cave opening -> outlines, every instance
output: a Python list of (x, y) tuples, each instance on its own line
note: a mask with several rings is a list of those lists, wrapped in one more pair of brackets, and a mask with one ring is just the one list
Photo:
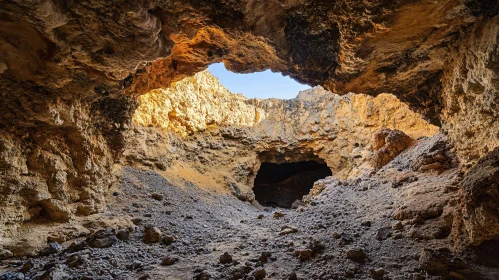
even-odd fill
[(255, 98), (264, 99), (268, 98), (287, 99), (294, 99), (300, 91), (302, 91), (312, 88), (308, 85), (302, 84), (290, 77), (278, 72), (273, 72), (269, 69), (261, 71), (242, 73), (236, 73), (227, 69), (223, 63), (216, 63), (209, 66), (208, 69), (213, 76), (217, 77), (221, 84), (233, 93), (239, 93), (248, 98)]
[(291, 208), (296, 207), (298, 201), (302, 200), (303, 196), (308, 194), (316, 181), (332, 175), (332, 173), (328, 166), (323, 161), (306, 160), (304, 161), (278, 163), (264, 162), (262, 163), (254, 181), (254, 186), (253, 190), (257, 201), (263, 206), (270, 207)]

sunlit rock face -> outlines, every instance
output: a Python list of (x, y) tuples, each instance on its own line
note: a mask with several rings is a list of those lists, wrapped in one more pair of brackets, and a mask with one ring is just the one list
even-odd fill
[(191, 77), (182, 80), (173, 84), (167, 89), (154, 90), (140, 97), (141, 104), (138, 108), (133, 116), (133, 121), (144, 126), (154, 126), (178, 133), (185, 136), (190, 135), (199, 131), (204, 131), (210, 126), (216, 126), (221, 125), (230, 126), (252, 126), (258, 123), (265, 118), (264, 110), (247, 103), (247, 98), (241, 95), (236, 95), (231, 93), (219, 83), (220, 82), (206, 70)]
[(398, 130), (391, 130), (385, 128), (378, 132), (373, 135), (371, 144), (373, 151), (370, 158), (372, 166), (379, 169), (384, 166), (408, 147), (412, 144), (412, 139), (403, 132)]
[[(375, 98), (369, 96), (352, 94), (339, 96), (319, 87), (300, 92), (296, 98), (288, 100), (274, 99), (246, 99), (225, 89), (209, 72), (205, 71), (191, 78), (186, 78), (167, 90), (152, 91), (141, 98), (142, 103), (134, 116), (134, 130), (128, 138), (130, 142), (123, 158), (125, 163), (145, 165), (162, 170), (168, 170), (173, 167), (190, 168), (217, 178), (226, 189), (236, 185), (242, 194), (251, 194), (254, 179), (261, 164), (265, 162), (278, 164), (321, 159), (321, 163), (326, 163), (336, 178), (350, 178), (372, 170), (371, 157), (371, 136), (383, 128), (401, 130), (405, 145), (397, 148), (401, 151), (410, 145), (412, 139), (435, 135), (439, 128), (426, 122), (393, 95), (382, 94)], [(176, 112), (174, 118), (167, 112)], [(252, 198), (252, 194), (242, 196)]]
[[(498, 145), (497, 99), (498, 1), (445, 0), (441, 1), (385, 0), (352, 1), (304, 0), (260, 1), (253, 0), (115, 1), (0, 1), (0, 87), (1, 189), (0, 222), (18, 223), (42, 216), (52, 220), (65, 220), (68, 215), (98, 211), (105, 205), (103, 195), (115, 179), (111, 174), (113, 164), (127, 147), (125, 137), (131, 125), (131, 118), (138, 104), (137, 97), (157, 88), (167, 88), (173, 83), (203, 70), (211, 63), (223, 61), (228, 68), (236, 72), (249, 72), (271, 68), (312, 86), (320, 85), (339, 94), (354, 92), (375, 96), (384, 92), (392, 93), (433, 123), (442, 125), (464, 163), (472, 165)], [(325, 103), (351, 102), (353, 110), (362, 111), (370, 99), (366, 96), (345, 101), (340, 98), (316, 100)], [(282, 103), (260, 104), (265, 111)]]

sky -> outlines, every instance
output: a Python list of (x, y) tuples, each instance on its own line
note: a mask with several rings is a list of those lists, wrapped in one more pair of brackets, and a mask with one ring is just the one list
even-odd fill
[(270, 98), (291, 99), (296, 97), (300, 91), (310, 88), (310, 86), (301, 84), (290, 78), (279, 73), (274, 73), (269, 70), (262, 72), (257, 72), (249, 74), (238, 74), (228, 71), (225, 67), (223, 63), (209, 65), (209, 71), (220, 80), (221, 84), (234, 93), (240, 93), (249, 98)]

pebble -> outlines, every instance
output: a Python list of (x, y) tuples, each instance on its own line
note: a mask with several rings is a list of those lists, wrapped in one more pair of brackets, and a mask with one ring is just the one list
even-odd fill
[(364, 261), (366, 257), (366, 255), (363, 249), (359, 248), (354, 248), (347, 251), (346, 256), (347, 258), (355, 262), (359, 262), (359, 263)]
[(252, 272), (251, 271), (251, 275), (254, 279), (259, 280), (264, 279), (266, 275), (266, 273), (265, 269), (261, 268), (259, 268), (257, 269)]
[(223, 253), (225, 254), (220, 255), (219, 260), (220, 263), (223, 264), (227, 264), (232, 263), (233, 259), (231, 255), (227, 252)]
[(161, 265), (165, 266), (169, 266), (172, 265), (178, 261), (178, 258), (168, 256), (168, 257), (163, 258), (162, 263), (161, 261)]
[(162, 232), (157, 228), (149, 225), (144, 228), (144, 231), (143, 242), (147, 244), (150, 244), (159, 242), (161, 239)]
[(164, 196), (158, 193), (153, 193), (151, 196), (152, 198), (158, 201), (162, 201), (164, 198)]
[(40, 253), (41, 256), (47, 256), (61, 252), (63, 250), (62, 246), (58, 243), (56, 242), (52, 242), (48, 244), (46, 248), (43, 249)]

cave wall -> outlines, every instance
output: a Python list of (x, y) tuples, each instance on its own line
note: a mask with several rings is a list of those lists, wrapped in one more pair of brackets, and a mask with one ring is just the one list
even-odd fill
[(499, 19), (498, 15), (486, 21), (482, 21), (475, 23), (468, 36), (462, 38), (460, 42), (451, 46), (448, 64), (443, 79), (443, 85), (442, 98), (444, 107), (442, 113), (443, 127), (450, 137), (451, 142), (453, 142), (462, 161), (469, 164), (474, 164), (482, 157), (499, 145)]

